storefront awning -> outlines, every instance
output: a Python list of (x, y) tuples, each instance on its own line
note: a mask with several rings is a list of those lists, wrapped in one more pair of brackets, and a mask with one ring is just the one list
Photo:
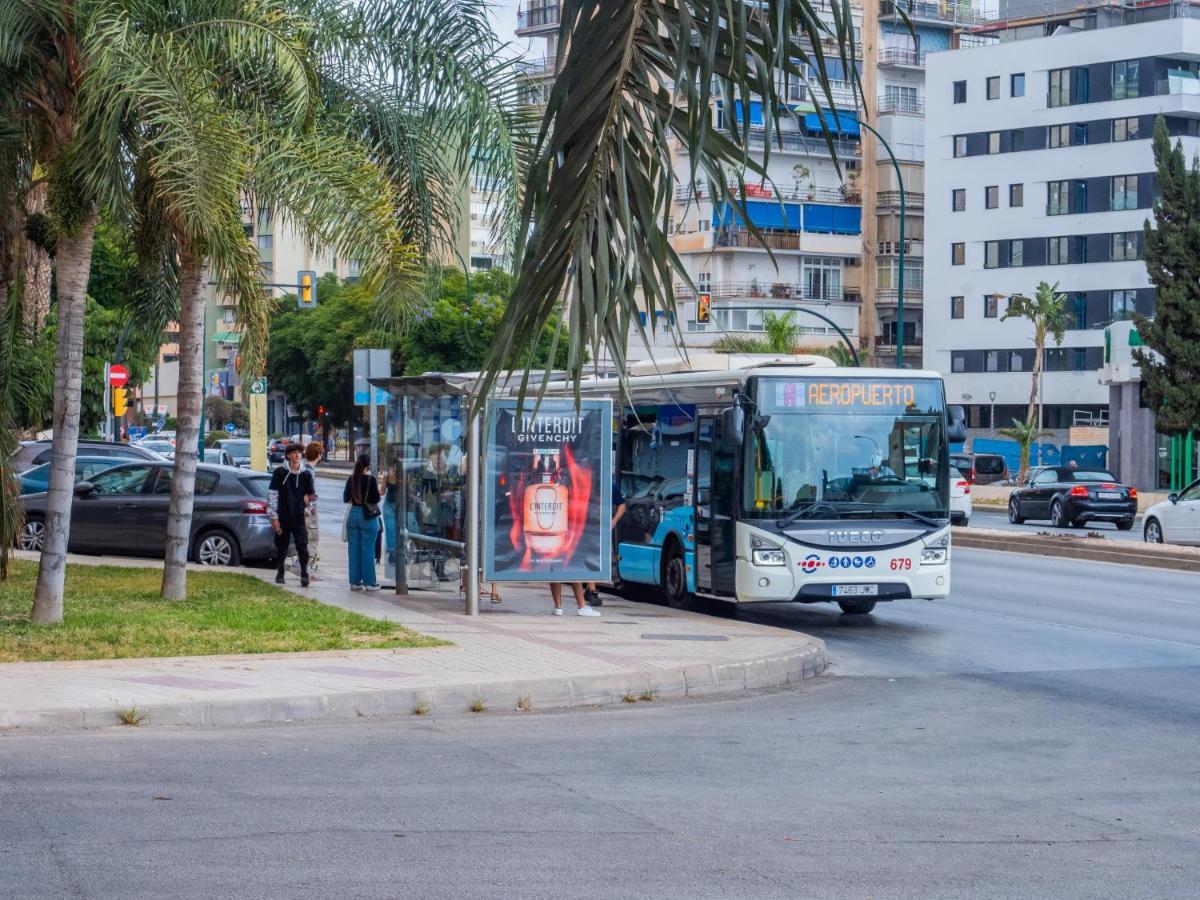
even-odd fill
[(822, 124), (822, 117), (831, 134), (847, 137), (858, 137), (860, 133), (860, 126), (854, 113), (842, 112), (835, 113), (827, 111), (821, 114), (815, 113), (809, 113), (805, 115), (804, 120), (805, 129), (811, 134), (819, 135), (823, 133)]

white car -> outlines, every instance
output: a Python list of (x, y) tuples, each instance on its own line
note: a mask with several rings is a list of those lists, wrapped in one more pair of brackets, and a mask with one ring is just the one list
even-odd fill
[(950, 469), (950, 485), (951, 489), (950, 508), (951, 525), (967, 526), (973, 509), (969, 483), (953, 465)]
[(1167, 500), (1154, 505), (1144, 515), (1143, 535), (1146, 542), (1159, 543), (1200, 545), (1200, 480), (1196, 480), (1177, 494), (1171, 493)]

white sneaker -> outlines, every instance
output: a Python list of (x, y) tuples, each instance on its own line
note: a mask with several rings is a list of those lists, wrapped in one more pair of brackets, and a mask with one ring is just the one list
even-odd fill
[(552, 611), (552, 615), (557, 616), (563, 616), (563, 612), (562, 608), (553, 608)]
[(366, 585), (364, 589), (367, 592), (377, 592), (381, 589), (379, 585)]
[(350, 591), (358, 592), (363, 590), (363, 586), (355, 584), (350, 586)]
[(601, 613), (597, 610), (588, 606), (586, 606), (577, 610), (577, 615), (581, 617), (600, 617)]

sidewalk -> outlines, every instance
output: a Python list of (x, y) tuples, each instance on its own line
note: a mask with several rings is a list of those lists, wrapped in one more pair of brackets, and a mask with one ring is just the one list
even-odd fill
[[(451, 641), (451, 647), (238, 656), (0, 664), (0, 728), (74, 729), (116, 725), (118, 709), (136, 706), (149, 712), (148, 725), (224, 725), (413, 714), (420, 704), (433, 716), (470, 715), (479, 700), (491, 711), (542, 710), (620, 702), (647, 694), (657, 698), (726, 694), (790, 684), (820, 674), (826, 666), (824, 643), (800, 633), (607, 597), (600, 618), (550, 615), (549, 591), (542, 585), (504, 585), (502, 604), (483, 603), (480, 617), (467, 618), (456, 595), (421, 592), (402, 599), (390, 593), (351, 593), (337, 564), (338, 545), (326, 548), (324, 577), (305, 590), (290, 573), (288, 589), (370, 617), (398, 621), (421, 633)], [(161, 561), (71, 556), (72, 563), (161, 566)], [(270, 581), (272, 570), (247, 570)]]

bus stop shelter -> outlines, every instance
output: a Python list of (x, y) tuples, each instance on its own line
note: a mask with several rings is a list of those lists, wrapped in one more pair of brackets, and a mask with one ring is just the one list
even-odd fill
[(481, 415), (471, 416), (476, 381), (473, 375), (429, 374), (372, 379), (370, 383), (388, 394), (380, 451), (386, 473), (383, 511), (388, 561), (393, 569), (397, 594), (406, 595), (416, 579), (427, 578), (432, 589), (465, 589), (465, 614), (478, 615), (480, 591), (480, 563)]

